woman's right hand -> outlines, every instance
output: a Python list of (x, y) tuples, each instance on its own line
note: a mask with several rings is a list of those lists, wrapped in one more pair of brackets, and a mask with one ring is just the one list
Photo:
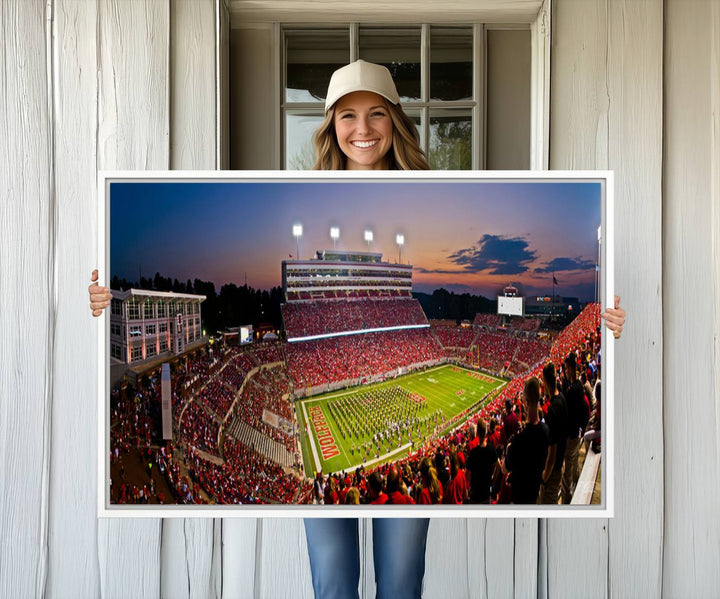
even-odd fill
[(102, 315), (104, 309), (108, 307), (112, 298), (112, 295), (107, 287), (102, 287), (97, 284), (98, 276), (98, 270), (96, 268), (92, 273), (91, 278), (92, 284), (88, 288), (91, 309), (94, 317)]

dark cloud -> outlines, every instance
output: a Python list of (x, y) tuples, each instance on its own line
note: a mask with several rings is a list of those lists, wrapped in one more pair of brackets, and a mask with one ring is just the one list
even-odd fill
[(554, 259), (541, 268), (535, 269), (535, 272), (540, 273), (556, 273), (566, 271), (590, 270), (595, 268), (595, 261), (578, 258), (560, 257)]
[(450, 274), (461, 275), (466, 274), (466, 270), (460, 270), (456, 269), (452, 270), (448, 269), (429, 269), (418, 266), (413, 266), (413, 272), (421, 273), (426, 274)]
[(511, 275), (524, 273), (529, 270), (527, 264), (536, 259), (536, 252), (530, 249), (527, 241), (520, 237), (509, 238), (502, 236), (485, 234), (473, 247), (462, 249), (452, 254), (448, 258), (451, 262), (463, 267), (465, 272), (487, 272), (492, 275)]

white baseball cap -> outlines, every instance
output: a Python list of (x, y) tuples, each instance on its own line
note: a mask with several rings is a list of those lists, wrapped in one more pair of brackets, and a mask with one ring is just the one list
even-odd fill
[(358, 60), (336, 70), (333, 74), (329, 83), (325, 105), (326, 112), (342, 97), (355, 91), (369, 91), (381, 95), (393, 104), (398, 104), (400, 99), (395, 84), (389, 71), (385, 66)]

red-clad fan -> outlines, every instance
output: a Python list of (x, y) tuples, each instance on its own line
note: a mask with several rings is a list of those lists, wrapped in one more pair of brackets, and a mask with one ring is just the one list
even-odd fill
[(379, 472), (375, 471), (370, 476), (367, 481), (369, 492), (368, 494), (370, 499), (369, 504), (374, 505), (382, 505), (388, 502), (388, 495), (382, 491), (383, 481), (382, 476)]
[(451, 478), (443, 497), (443, 503), (448, 504), (462, 504), (466, 502), (469, 494), (469, 486), (465, 474), (464, 468), (461, 468), (458, 455), (462, 455), (455, 452), (451, 452), (450, 457), (450, 468)]
[(388, 499), (387, 504), (404, 505), (414, 505), (415, 503), (413, 499), (408, 495), (400, 492), (401, 476), (397, 467), (392, 466), (387, 474), (386, 485)]

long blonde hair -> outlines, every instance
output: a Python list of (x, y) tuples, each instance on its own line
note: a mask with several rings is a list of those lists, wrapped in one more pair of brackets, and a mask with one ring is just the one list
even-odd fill
[(440, 503), (442, 500), (442, 491), (437, 476), (437, 472), (433, 465), (432, 460), (428, 457), (424, 457), (420, 464), (420, 472), (423, 480), (423, 484), (428, 490), (433, 503)]
[[(393, 125), (392, 146), (387, 155), (390, 160), (389, 170), (426, 170), (430, 169), (424, 153), (419, 144), (419, 136), (414, 123), (398, 104), (396, 105), (385, 101)], [(335, 105), (326, 114), (322, 123), (312, 136), (313, 143), (315, 150), (316, 160), (312, 170), (346, 170), (346, 157), (339, 147), (334, 125)]]

